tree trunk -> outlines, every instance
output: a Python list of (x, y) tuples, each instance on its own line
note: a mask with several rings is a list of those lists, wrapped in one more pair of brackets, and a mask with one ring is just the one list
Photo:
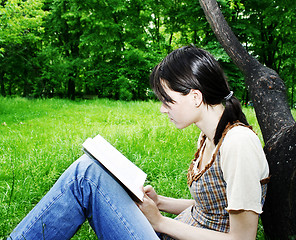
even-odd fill
[(264, 226), (264, 230), (268, 238), (266, 239), (283, 239), (296, 240), (296, 159), (296, 124), (283, 129), (270, 139), (266, 145), (265, 150), (266, 156), (269, 162), (271, 173), (271, 181), (268, 186), (268, 193), (264, 207), (264, 213), (262, 216), (262, 221)]
[(68, 82), (68, 86), (67, 97), (72, 100), (75, 100), (75, 80), (71, 79), (74, 77), (70, 76)]
[(4, 73), (2, 72), (0, 72), (0, 83), (1, 87), (0, 85), (1, 89), (1, 95), (5, 97), (6, 95), (4, 81)]
[(296, 151), (296, 130), (295, 123), (287, 102), (285, 85), (277, 73), (273, 70), (264, 66), (248, 53), (235, 36), (224, 18), (218, 6), (216, 0), (199, 0), (208, 21), (217, 38), (228, 54), (243, 73), (254, 105), (257, 119), (260, 126), (265, 143), (265, 151), (270, 166), (271, 180), (268, 190), (264, 212), (262, 219), (265, 231), (267, 235), (270, 239), (296, 239)]

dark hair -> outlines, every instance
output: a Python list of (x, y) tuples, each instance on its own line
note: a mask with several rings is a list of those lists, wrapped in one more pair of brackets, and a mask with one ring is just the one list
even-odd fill
[[(213, 56), (206, 51), (190, 45), (173, 51), (156, 66), (150, 76), (150, 83), (153, 90), (160, 101), (167, 105), (167, 103), (174, 103), (174, 101), (165, 91), (163, 85), (164, 84), (174, 91), (187, 95), (191, 89), (199, 90), (203, 95), (203, 103), (210, 105), (214, 105), (224, 103), (225, 109), (219, 122), (216, 131), (214, 139), (214, 144), (218, 143), (227, 124), (239, 121), (247, 125), (249, 125), (243, 112), (240, 103), (236, 97), (231, 96), (229, 86), (224, 73), (218, 62), (214, 58)], [(226, 96), (229, 96), (226, 101)]]

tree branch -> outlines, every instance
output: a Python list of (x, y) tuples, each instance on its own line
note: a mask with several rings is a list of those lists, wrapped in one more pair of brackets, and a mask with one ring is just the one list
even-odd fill
[(246, 51), (232, 31), (220, 10), (216, 0), (199, 0), (201, 6), (211, 27), (220, 43), (227, 53), (242, 72), (244, 74), (246, 83), (250, 92), (251, 97), (254, 103), (256, 114), (262, 133), (265, 143), (274, 135), (281, 130), (281, 128), (293, 125), (295, 123), (286, 99), (286, 90), (283, 82), (275, 71), (264, 66)]
[(217, 0), (199, 0), (200, 4), (212, 29), (220, 43), (236, 65), (237, 65), (242, 72), (245, 73), (247, 67), (250, 66), (250, 63), (257, 64), (258, 61), (250, 55), (248, 53), (244, 47), (241, 44), (237, 38), (232, 31), (225, 19), (216, 1)]

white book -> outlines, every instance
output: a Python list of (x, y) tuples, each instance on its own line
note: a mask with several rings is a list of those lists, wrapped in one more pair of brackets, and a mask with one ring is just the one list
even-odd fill
[(113, 176), (117, 178), (121, 184), (133, 194), (136, 198), (136, 200), (143, 201), (144, 194), (142, 189), (146, 179), (147, 174), (144, 172), (128, 159), (100, 135), (98, 135), (92, 139), (93, 138), (88, 138), (83, 144), (83, 148), (84, 152), (100, 162), (107, 170), (111, 172)]

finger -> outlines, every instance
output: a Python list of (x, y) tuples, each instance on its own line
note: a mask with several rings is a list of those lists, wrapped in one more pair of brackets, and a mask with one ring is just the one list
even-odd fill
[(146, 193), (144, 193), (143, 200), (144, 201), (134, 201), (136, 205), (140, 208), (141, 208), (141, 207), (145, 201), (146, 200), (150, 199)]
[(144, 187), (144, 191), (145, 193), (154, 189), (153, 188), (151, 185), (148, 185)]
[(155, 203), (153, 199), (152, 198), (151, 199), (149, 195), (145, 194), (144, 196), (144, 200), (143, 203), (147, 205), (147, 204), (152, 205), (150, 204), (155, 205)]

